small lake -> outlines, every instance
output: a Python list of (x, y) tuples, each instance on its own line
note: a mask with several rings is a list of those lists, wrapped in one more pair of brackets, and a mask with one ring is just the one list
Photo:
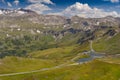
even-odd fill
[(86, 52), (86, 53), (91, 56), (87, 58), (82, 58), (77, 61), (79, 63), (83, 63), (91, 61), (97, 58), (101, 58), (105, 56), (103, 54), (99, 54), (92, 51), (88, 51), (90, 52)]

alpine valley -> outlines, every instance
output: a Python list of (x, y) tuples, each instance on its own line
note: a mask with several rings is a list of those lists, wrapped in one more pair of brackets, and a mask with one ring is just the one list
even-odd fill
[(110, 16), (99, 18), (85, 18), (77, 16), (73, 16), (69, 18), (64, 16), (52, 15), (46, 15), (38, 14), (35, 12), (31, 10), (19, 8), (19, 9), (14, 10), (6, 9), (0, 9), (0, 80), (120, 80), (120, 18), (118, 17), (114, 17)]

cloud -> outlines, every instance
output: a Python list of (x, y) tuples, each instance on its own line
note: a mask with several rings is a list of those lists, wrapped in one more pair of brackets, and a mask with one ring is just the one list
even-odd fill
[(118, 3), (120, 1), (118, 0), (109, 0), (113, 3)]
[(7, 2), (7, 5), (10, 7), (12, 7), (12, 4), (9, 2)]
[(14, 0), (14, 3), (17, 7), (20, 1), (18, 0)]
[(101, 9), (95, 8), (91, 8), (88, 4), (84, 4), (77, 2), (75, 4), (68, 7), (64, 10), (62, 12), (56, 13), (50, 13), (53, 14), (57, 15), (70, 16), (68, 17), (72, 16), (79, 15), (77, 16), (88, 18), (98, 18), (108, 16), (116, 16), (114, 17), (120, 16), (120, 14), (119, 14), (115, 11), (108, 12)]
[(33, 4), (26, 7), (26, 9), (29, 9), (34, 11), (38, 13), (39, 14), (41, 14), (45, 11), (50, 10), (52, 9), (47, 6), (43, 4), (35, 3), (37, 4)]
[(120, 1), (120, 0), (102, 0), (105, 1), (109, 1), (113, 3), (119, 3)]
[(49, 4), (53, 4), (53, 2), (49, 0), (27, 0), (31, 3), (44, 3)]
[(47, 6), (49, 5), (45, 5), (48, 4), (55, 4), (49, 0), (28, 0), (31, 4), (26, 7), (26, 9), (29, 9), (34, 11), (38, 13), (39, 14), (45, 13), (44, 12), (44, 11), (53, 10)]

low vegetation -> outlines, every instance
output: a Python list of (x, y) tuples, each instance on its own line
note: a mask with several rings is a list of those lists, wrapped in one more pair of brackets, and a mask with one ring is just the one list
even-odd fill
[(31, 58), (27, 58), (13, 57), (5, 57), (5, 58), (0, 60), (0, 74), (10, 73), (23, 72), (27, 71), (38, 70), (44, 68), (54, 67), (55, 66), (59, 64), (54, 61), (50, 60), (37, 59)]
[(98, 40), (95, 40), (93, 44), (93, 47), (96, 51), (105, 53), (110, 54), (120, 54), (120, 48), (119, 50), (120, 44), (119, 46), (120, 38), (120, 34), (118, 34), (112, 37), (105, 36), (102, 38)]
[(116, 64), (112, 64), (100, 61), (94, 60), (95, 61), (86, 64), (80, 65), (75, 66), (63, 67), (59, 69), (57, 69), (41, 72), (28, 74), (20, 75), (13, 76), (9, 77), (10, 76), (6, 77), (0, 77), (3, 80), (15, 80), (13, 79), (22, 80), (119, 80), (120, 78), (120, 65)]

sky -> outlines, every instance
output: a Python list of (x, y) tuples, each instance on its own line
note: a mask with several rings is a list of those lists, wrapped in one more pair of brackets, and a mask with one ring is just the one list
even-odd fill
[(110, 16), (120, 17), (120, 0), (0, 0), (0, 8), (5, 8), (12, 9), (23, 8), (32, 10), (38, 13), (39, 14), (45, 14), (56, 15), (60, 15), (69, 17), (77, 15), (77, 16), (84, 17), (99, 17), (97, 18), (101, 17)]

